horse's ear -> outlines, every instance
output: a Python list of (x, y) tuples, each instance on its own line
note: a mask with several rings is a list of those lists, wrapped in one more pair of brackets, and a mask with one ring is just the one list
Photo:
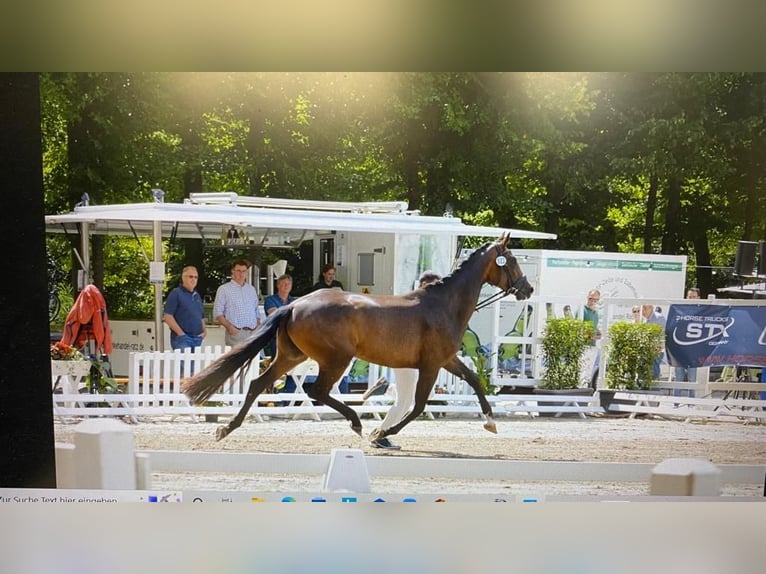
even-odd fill
[(496, 242), (506, 247), (510, 239), (510, 234), (506, 231), (504, 231)]

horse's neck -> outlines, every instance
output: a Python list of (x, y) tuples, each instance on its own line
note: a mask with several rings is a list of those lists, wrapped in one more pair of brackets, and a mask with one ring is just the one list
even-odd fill
[(454, 310), (461, 325), (465, 328), (473, 314), (484, 282), (484, 266), (480, 259), (470, 268), (459, 268), (443, 286), (442, 294), (446, 299), (445, 303), (449, 309)]

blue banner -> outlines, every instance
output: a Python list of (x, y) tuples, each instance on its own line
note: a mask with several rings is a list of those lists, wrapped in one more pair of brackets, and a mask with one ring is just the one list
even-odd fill
[(670, 305), (666, 325), (666, 352), (669, 363), (674, 366), (691, 367), (726, 365), (743, 365), (766, 366), (766, 307), (702, 305), (696, 304), (690, 305)]

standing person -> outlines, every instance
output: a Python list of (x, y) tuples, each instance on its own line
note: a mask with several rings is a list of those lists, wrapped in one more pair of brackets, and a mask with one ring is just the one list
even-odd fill
[[(644, 304), (642, 307), (642, 315), (646, 323), (651, 323), (661, 326), (664, 332), (666, 322), (666, 318), (653, 304)], [(654, 380), (658, 380), (660, 375), (660, 365), (664, 355), (664, 348), (660, 348), (653, 364), (653, 376)]]
[(334, 265), (327, 263), (321, 269), (320, 276), (318, 282), (313, 285), (309, 292), (313, 292), (325, 288), (336, 288), (343, 290), (344, 288), (341, 282), (335, 280), (336, 273), (336, 269)]
[(279, 308), (290, 303), (297, 298), (291, 294), (293, 283), (291, 275), (287, 274), (283, 274), (276, 279), (277, 292), (264, 298), (264, 311), (268, 317)]
[[(403, 419), (411, 409), (414, 402), (416, 386), (419, 372), (417, 369), (401, 368), (394, 368), (393, 372), (396, 389), (396, 398), (380, 425), (380, 429), (389, 429)], [(431, 271), (426, 271), (420, 276), (418, 289), (422, 289), (429, 285), (441, 280), (441, 276)], [(370, 445), (376, 448), (398, 450), (402, 447), (391, 442), (386, 436), (380, 439), (370, 441)], [(371, 394), (375, 387), (366, 393), (365, 398)], [(384, 380), (377, 384), (385, 384)]]
[(187, 266), (182, 269), (181, 284), (170, 291), (164, 309), (163, 320), (171, 331), (170, 336), (171, 348), (175, 350), (189, 348), (193, 349), (201, 345), (206, 334), (203, 303), (202, 298), (196, 290), (199, 276), (195, 266)]
[(216, 293), (213, 310), (213, 319), (225, 328), (225, 345), (233, 346), (247, 340), (259, 323), (258, 310), (258, 294), (254, 286), (246, 282), (247, 272), (251, 265), (247, 259), (237, 259), (231, 266), (231, 280), (218, 288)]
[[(697, 378), (697, 368), (693, 367), (674, 367), (674, 379), (678, 382), (696, 382)], [(697, 287), (692, 287), (687, 290), (686, 297), (687, 300), (700, 300), (700, 291)], [(689, 390), (688, 394), (690, 397), (694, 397), (694, 391)], [(674, 396), (680, 396), (680, 391), (676, 389)]]
[[(281, 307), (287, 305), (297, 298), (290, 294), (293, 286), (293, 280), (290, 274), (283, 274), (277, 278), (276, 282), (277, 288), (277, 292), (266, 297), (264, 301), (264, 311), (267, 317)], [(284, 392), (291, 393), (295, 391), (295, 384), (291, 376), (287, 375), (285, 384), (279, 391)], [(276, 336), (267, 344), (272, 358), (276, 356)]]
[(589, 347), (584, 354), (584, 365), (590, 365), (590, 369), (585, 369), (584, 372), (588, 374), (588, 381), (591, 387), (595, 389), (598, 377), (600, 362), (600, 348), (597, 347), (597, 341), (601, 339), (601, 332), (599, 326), (599, 313), (597, 307), (600, 301), (601, 294), (598, 289), (592, 289), (587, 293), (586, 303), (581, 312), (581, 319), (592, 323), (594, 328), (594, 335), (588, 343)]

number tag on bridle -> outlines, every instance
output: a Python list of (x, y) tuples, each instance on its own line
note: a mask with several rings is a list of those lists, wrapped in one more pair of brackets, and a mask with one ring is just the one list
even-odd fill
[(498, 255), (495, 261), (497, 266), (498, 266), (502, 267), (506, 265), (507, 261), (506, 257), (503, 255)]

